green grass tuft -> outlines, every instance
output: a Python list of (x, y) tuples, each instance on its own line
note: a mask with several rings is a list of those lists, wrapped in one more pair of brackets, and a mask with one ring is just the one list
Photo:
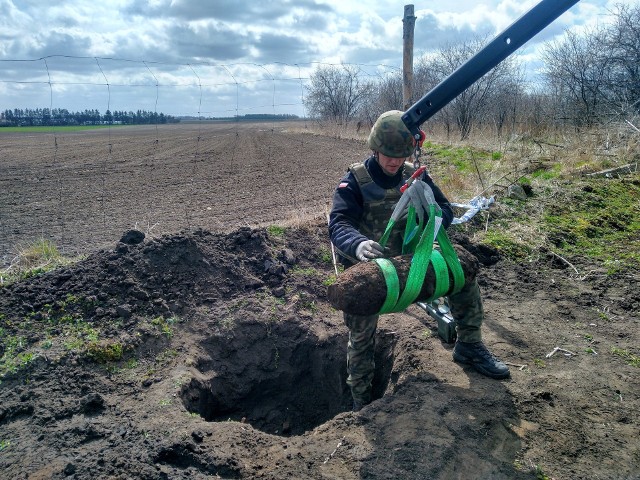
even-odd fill
[(520, 240), (512, 236), (508, 231), (494, 230), (489, 230), (484, 237), (484, 243), (493, 247), (499, 251), (501, 255), (516, 261), (521, 261), (529, 257), (533, 252), (532, 248)]
[(582, 189), (574, 190), (565, 201), (560, 200), (553, 208), (549, 208), (543, 219), (547, 238), (555, 248), (567, 255), (583, 255), (600, 261), (607, 267), (608, 273), (640, 268), (640, 184), (615, 180), (598, 180), (583, 184)]
[(51, 240), (40, 238), (24, 246), (18, 247), (17, 254), (12, 261), (10, 266), (0, 272), (0, 285), (6, 285), (38, 275), (42, 274), (62, 266), (72, 263), (74, 260), (66, 257), (61, 254), (57, 247)]
[(620, 357), (626, 360), (628, 364), (635, 367), (640, 368), (640, 356), (631, 353), (627, 350), (616, 347), (612, 347), (611, 352), (612, 354)]
[(271, 225), (267, 227), (267, 232), (270, 236), (277, 237), (284, 237), (286, 230), (286, 228), (282, 226), (275, 225)]
[(123, 345), (118, 342), (90, 342), (87, 348), (87, 352), (88, 356), (98, 363), (105, 363), (116, 362), (122, 359), (123, 355)]

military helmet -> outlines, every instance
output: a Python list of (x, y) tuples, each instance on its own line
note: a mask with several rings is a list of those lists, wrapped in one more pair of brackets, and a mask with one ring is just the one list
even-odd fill
[(403, 112), (398, 110), (392, 110), (384, 113), (378, 118), (373, 126), (368, 139), (368, 146), (374, 151), (380, 152), (388, 157), (397, 158), (404, 158), (412, 155), (415, 148), (415, 141), (412, 135), (402, 120)]

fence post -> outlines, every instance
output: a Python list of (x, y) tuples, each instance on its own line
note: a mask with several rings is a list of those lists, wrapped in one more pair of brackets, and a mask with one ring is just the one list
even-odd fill
[(414, 29), (416, 17), (414, 15), (414, 5), (410, 4), (404, 6), (403, 29), (403, 110), (407, 110), (412, 104), (413, 64), (414, 33)]

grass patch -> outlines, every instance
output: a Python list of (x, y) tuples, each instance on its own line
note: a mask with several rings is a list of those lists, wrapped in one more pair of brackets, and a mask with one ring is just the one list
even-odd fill
[(461, 146), (445, 145), (429, 142), (425, 142), (423, 146), (423, 150), (426, 154), (431, 155), (448, 163), (451, 163), (457, 166), (460, 171), (470, 171), (473, 167), (471, 160), (471, 156), (480, 152), (477, 152), (469, 146)]
[(421, 333), (420, 336), (422, 339), (426, 339), (425, 340), (433, 337), (433, 333), (432, 331), (428, 329), (424, 329)]
[(175, 349), (167, 349), (158, 354), (155, 360), (157, 364), (162, 365), (163, 365), (167, 363), (172, 359), (178, 356), (178, 351)]
[(533, 252), (532, 248), (521, 240), (514, 237), (509, 231), (493, 230), (486, 231), (483, 242), (493, 247), (499, 251), (504, 256), (516, 261), (521, 261), (529, 257)]
[(98, 363), (108, 363), (120, 361), (122, 358), (124, 349), (122, 344), (118, 342), (91, 342), (87, 348), (87, 352), (88, 356)]
[(265, 306), (263, 312), (268, 314), (268, 320), (266, 325), (267, 329), (267, 336), (270, 336), (272, 332), (272, 325), (274, 325), (280, 321), (282, 317), (282, 310), (285, 306), (287, 302), (286, 298), (282, 297), (276, 297), (270, 293), (266, 292), (257, 292), (256, 297), (261, 305)]
[(286, 228), (282, 226), (274, 225), (269, 225), (267, 228), (267, 233), (271, 236), (280, 238), (284, 237), (286, 230)]
[[(435, 180), (451, 201), (463, 202), (484, 190), (486, 195), (497, 194), (497, 201), (488, 214), (488, 241), (509, 257), (519, 259), (536, 254), (539, 248), (543, 246), (565, 257), (574, 255), (587, 256), (603, 264), (612, 273), (638, 268), (640, 264), (640, 198), (638, 177), (585, 179), (577, 176), (611, 166), (612, 159), (598, 154), (602, 142), (589, 143), (589, 136), (572, 139), (551, 139), (549, 144), (561, 143), (566, 147), (561, 158), (553, 147), (551, 154), (542, 149), (546, 144), (530, 144), (526, 141), (506, 144), (503, 149), (488, 145), (484, 148), (426, 142), (424, 150), (428, 157), (424, 162), (429, 168)], [(525, 201), (506, 199), (506, 186), (516, 181), (532, 187), (532, 195)], [(484, 241), (484, 232), (479, 231), (478, 221), (460, 227), (467, 233), (477, 233), (480, 241)], [(627, 158), (621, 153), (620, 162)]]
[(303, 268), (298, 267), (294, 267), (291, 271), (291, 274), (305, 277), (315, 277), (324, 275), (324, 274), (315, 268), (311, 267)]
[(321, 262), (325, 264), (333, 265), (333, 257), (330, 248), (325, 247), (321, 247), (318, 252), (318, 255)]
[(324, 280), (323, 280), (322, 284), (327, 287), (334, 284), (337, 280), (337, 276), (333, 274), (331, 274), (331, 275)]
[(337, 279), (336, 274), (330, 274), (327, 278), (325, 273), (312, 267), (302, 268), (294, 267), (291, 272), (292, 276), (293, 275), (301, 276), (311, 278), (323, 278), (322, 283), (325, 287), (333, 284)]
[(571, 257), (580, 257), (606, 274), (637, 272), (640, 267), (640, 182), (636, 179), (605, 179), (553, 180), (545, 181), (529, 176), (519, 181), (530, 185), (533, 193), (526, 201), (500, 197), (490, 210), (485, 231), (479, 230), (483, 225), (471, 222), (461, 227), (466, 233), (475, 235), (476, 240), (496, 248), (504, 257), (517, 261), (547, 258), (549, 252), (573, 262)]
[[(74, 343), (74, 339), (80, 342), (80, 348), (87, 342), (94, 342), (98, 340), (99, 332), (93, 325), (84, 319), (85, 310), (92, 307), (93, 302), (83, 297), (68, 294), (64, 299), (53, 304), (45, 304), (41, 310), (29, 313), (25, 319), (20, 325), (23, 330), (42, 330), (49, 341), (56, 336), (63, 338), (68, 338), (70, 343)], [(69, 349), (76, 349), (79, 347), (75, 346)]]
[(296, 301), (296, 310), (298, 311), (305, 310), (313, 314), (317, 313), (318, 307), (316, 301), (314, 297), (305, 292), (300, 292)]
[(540, 466), (537, 465), (532, 468), (533, 473), (536, 475), (536, 480), (552, 480), (550, 476), (546, 474)]
[(533, 361), (534, 365), (538, 368), (545, 368), (546, 366), (545, 362), (543, 360), (536, 358)]
[(547, 239), (555, 248), (567, 255), (583, 255), (602, 262), (607, 268), (608, 273), (637, 269), (640, 265), (640, 183), (601, 179), (583, 183), (580, 188), (571, 190), (564, 199), (560, 199), (553, 208), (549, 208), (543, 219)]
[(176, 323), (173, 317), (166, 319), (160, 316), (152, 319), (151, 324), (155, 326), (164, 336), (171, 337), (173, 334), (173, 325)]
[(502, 160), (503, 156), (502, 152), (483, 149), (468, 145), (445, 145), (429, 142), (425, 142), (423, 149), (426, 154), (446, 164), (454, 166), (459, 173), (475, 175), (476, 177), (478, 168), (482, 172), (490, 171), (494, 166), (495, 162)]
[(9, 373), (14, 373), (31, 363), (38, 356), (34, 352), (26, 350), (28, 345), (26, 339), (21, 336), (5, 336), (0, 340), (0, 344), (3, 353), (0, 359), (0, 377), (4, 376)]
[(640, 356), (631, 353), (627, 350), (616, 347), (612, 347), (611, 352), (613, 355), (618, 356), (626, 360), (628, 364), (637, 368), (640, 368)]
[(487, 187), (482, 183), (494, 177), (498, 179), (502, 174), (495, 173), (504, 168), (505, 156), (502, 152), (486, 148), (480, 148), (476, 146), (444, 143), (425, 142), (423, 149), (424, 157), (422, 161), (428, 168), (437, 184), (451, 201), (462, 202), (469, 200)]
[(550, 180), (555, 179), (560, 177), (562, 172), (562, 165), (558, 163), (559, 164), (554, 164), (548, 168), (540, 168), (531, 173), (530, 177), (533, 179), (542, 180)]
[(62, 255), (57, 247), (52, 241), (43, 238), (39, 238), (30, 243), (17, 248), (17, 253), (10, 265), (10, 266), (0, 272), (0, 285), (6, 285), (38, 275), (45, 273), (61, 266), (67, 265), (75, 261), (75, 260)]
[(7, 318), (5, 314), (0, 314), (1, 325), (0, 330), (0, 377), (10, 373), (15, 373), (46, 352), (47, 356), (53, 358), (64, 356), (72, 351), (101, 362), (114, 361), (116, 357), (122, 357), (115, 346), (104, 345), (100, 340), (100, 330), (92, 323), (86, 320), (86, 316), (96, 303), (97, 299), (68, 293), (64, 298), (52, 303), (43, 305), (39, 310), (30, 312), (22, 318)]

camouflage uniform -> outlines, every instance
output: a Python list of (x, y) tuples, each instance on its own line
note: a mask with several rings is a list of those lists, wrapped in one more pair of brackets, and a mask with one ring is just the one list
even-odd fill
[[(344, 321), (349, 330), (349, 340), (347, 350), (347, 368), (348, 374), (347, 383), (350, 387), (355, 401), (365, 404), (371, 402), (371, 388), (375, 367), (374, 360), (375, 336), (379, 315), (360, 316), (344, 313)], [(395, 188), (385, 190), (375, 183), (362, 162), (351, 166), (350, 170), (358, 183), (363, 199), (363, 214), (358, 230), (370, 239), (378, 239), (382, 236), (392, 211), (401, 195), (399, 188), (415, 171), (411, 164), (405, 163), (402, 182)], [(473, 343), (481, 340), (480, 330), (483, 318), (483, 309), (478, 285), (475, 280), (466, 284), (461, 291), (449, 297), (450, 308), (457, 321), (457, 334), (461, 341)], [(405, 222), (399, 222), (394, 228), (387, 244), (389, 248), (389, 256), (401, 255)]]
[[(329, 231), (332, 242), (346, 267), (357, 262), (356, 253), (359, 245), (370, 246), (381, 238), (391, 214), (401, 196), (400, 188), (416, 169), (408, 162), (393, 174), (383, 169), (379, 162), (380, 154), (393, 159), (408, 158), (415, 150), (415, 141), (403, 122), (401, 111), (384, 112), (376, 121), (368, 138), (368, 145), (376, 153), (362, 163), (352, 165), (334, 193), (333, 204), (329, 220)], [(481, 373), (493, 378), (505, 378), (509, 376), (509, 369), (488, 351), (481, 341), (481, 327), (483, 319), (483, 309), (478, 285), (475, 280), (465, 284), (461, 291), (448, 297), (451, 311), (457, 322), (457, 341), (452, 353), (455, 361), (468, 364)], [(374, 361), (375, 334), (379, 315), (360, 316), (345, 314), (344, 319), (349, 331), (349, 340), (347, 352), (348, 384), (351, 388), (354, 401), (354, 411), (371, 401), (371, 390), (375, 367)], [(448, 228), (453, 218), (453, 211), (447, 199), (428, 174), (424, 173), (417, 179), (424, 182), (432, 189), (435, 199), (442, 211), (442, 228)], [(387, 244), (389, 256), (401, 255), (405, 222), (397, 222)], [(376, 258), (370, 253), (363, 258)]]

